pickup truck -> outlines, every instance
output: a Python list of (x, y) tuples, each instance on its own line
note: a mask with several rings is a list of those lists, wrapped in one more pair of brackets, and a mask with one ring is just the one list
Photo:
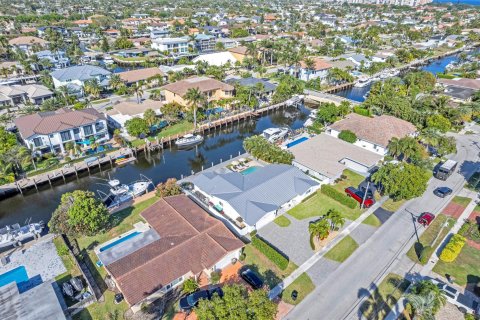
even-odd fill
[(368, 208), (375, 204), (375, 201), (371, 192), (367, 192), (367, 194), (366, 198), (365, 193), (353, 187), (349, 187), (345, 189), (345, 194), (346, 192), (347, 196), (351, 197), (361, 204), (365, 197), (365, 201), (364, 200), (363, 207)]

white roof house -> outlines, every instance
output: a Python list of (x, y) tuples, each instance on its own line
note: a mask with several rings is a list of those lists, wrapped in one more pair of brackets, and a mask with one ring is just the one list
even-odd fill
[(136, 117), (142, 118), (145, 111), (149, 109), (153, 110), (159, 117), (162, 113), (161, 112), (162, 102), (148, 99), (143, 101), (139, 104), (135, 101), (124, 101), (112, 106), (112, 109), (106, 112), (108, 122), (112, 127), (119, 128), (125, 131), (125, 122), (132, 119)]
[(219, 52), (199, 55), (192, 60), (195, 64), (199, 61), (205, 62), (209, 65), (216, 66), (221, 66), (229, 63), (233, 65), (238, 61), (231, 52), (226, 51), (224, 52)]

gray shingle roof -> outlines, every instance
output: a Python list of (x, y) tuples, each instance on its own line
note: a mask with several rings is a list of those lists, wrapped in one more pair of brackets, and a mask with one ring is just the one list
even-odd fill
[(257, 83), (262, 83), (264, 87), (264, 92), (270, 92), (275, 91), (275, 90), (277, 86), (274, 84), (264, 79), (262, 79), (251, 77), (247, 77), (249, 78), (233, 79), (229, 79), (226, 83), (232, 84), (237, 83), (241, 85), (242, 86), (250, 87), (254, 87)]
[(235, 172), (223, 173), (209, 172), (201, 173), (191, 181), (199, 188), (206, 193), (221, 199), (227, 202), (234, 208), (247, 224), (252, 225), (256, 223), (266, 214), (277, 209), (282, 205), (299, 195), (303, 194), (311, 187), (318, 185), (318, 183), (293, 166), (281, 164), (272, 164), (258, 169), (247, 175)]
[(51, 76), (61, 81), (71, 80), (76, 79), (83, 81), (88, 80), (100, 75), (110, 75), (111, 72), (100, 67), (88, 65), (82, 66), (74, 66), (63, 69), (57, 70), (51, 73)]

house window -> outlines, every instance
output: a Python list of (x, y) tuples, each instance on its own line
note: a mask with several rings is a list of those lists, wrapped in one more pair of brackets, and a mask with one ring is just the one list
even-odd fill
[(85, 126), (83, 127), (84, 135), (87, 136), (91, 135), (93, 134), (93, 130), (92, 125), (87, 125), (89, 126)]
[(77, 128), (73, 129), (73, 131), (74, 135), (78, 135), (80, 133), (80, 129), (78, 128)]
[(70, 131), (64, 131), (60, 133), (62, 141), (67, 141), (71, 140), (71, 136)]
[(43, 142), (41, 138), (39, 137), (33, 139), (33, 144), (34, 142), (35, 147), (39, 147), (43, 145)]

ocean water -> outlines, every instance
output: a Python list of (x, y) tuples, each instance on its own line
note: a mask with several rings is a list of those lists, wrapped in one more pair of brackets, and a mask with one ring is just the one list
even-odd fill
[(480, 5), (480, 0), (461, 0), (457, 1), (453, 0), (435, 0), (432, 2), (437, 3), (447, 3), (458, 4), (475, 5)]

